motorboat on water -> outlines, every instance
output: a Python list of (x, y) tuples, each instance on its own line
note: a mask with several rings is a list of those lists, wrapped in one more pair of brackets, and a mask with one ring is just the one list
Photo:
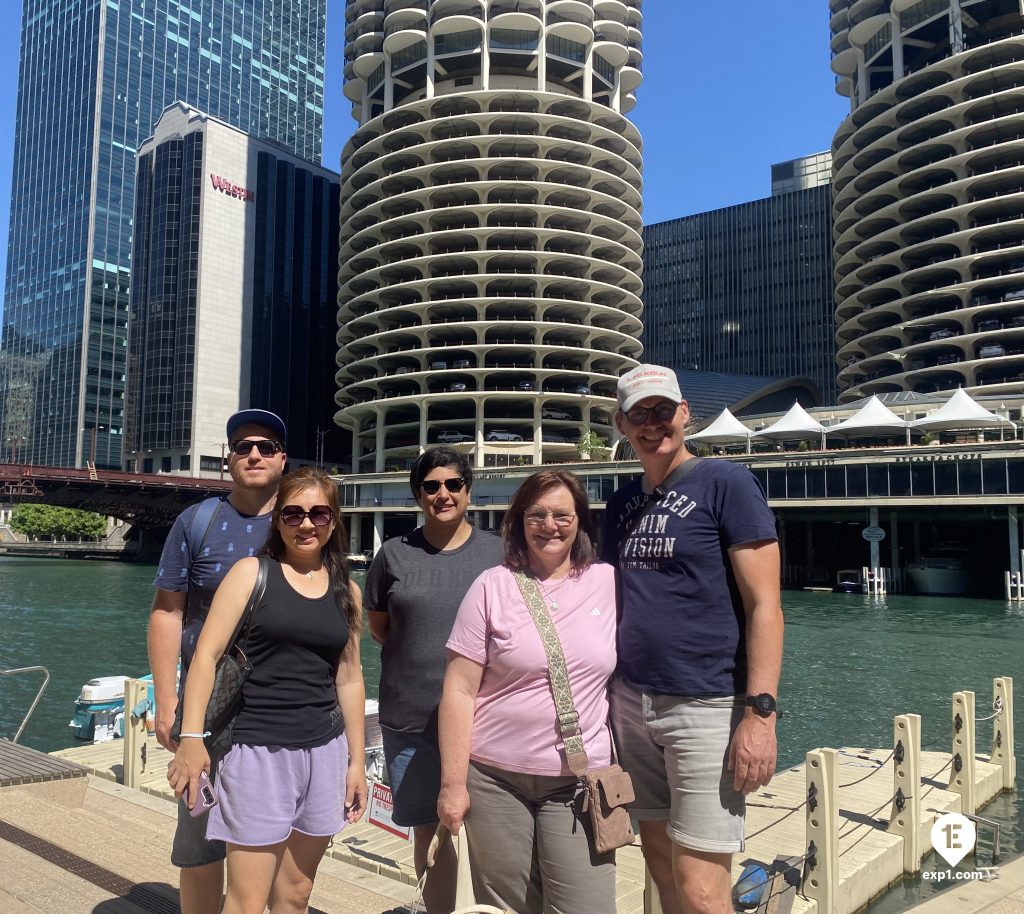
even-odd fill
[(966, 565), (967, 551), (966, 547), (941, 547), (932, 550), (907, 566), (907, 573), (917, 592), (921, 594), (940, 595), (960, 595), (970, 591), (973, 584), (973, 577)]
[(861, 569), (842, 569), (837, 572), (836, 579), (836, 583), (833, 588), (833, 593), (844, 593), (848, 594), (864, 592)]
[[(123, 736), (124, 700), (126, 675), (95, 677), (84, 684), (76, 701), (73, 716), (68, 726), (73, 729), (75, 738), (92, 743), (101, 743)], [(149, 707), (155, 707), (152, 674), (140, 678), (148, 682), (147, 693)]]
[(361, 553), (351, 553), (346, 557), (351, 570), (355, 570), (364, 571), (368, 569), (373, 557), (371, 550), (367, 550)]
[[(82, 686), (69, 727), (73, 729), (75, 738), (90, 743), (100, 743), (123, 737), (125, 708), (124, 700), (126, 675), (93, 678)], [(385, 764), (378, 701), (368, 698), (365, 702), (365, 765), (368, 779), (380, 782), (385, 781)], [(152, 678), (151, 674), (139, 678), (147, 682), (147, 728), (152, 732), (156, 706)]]

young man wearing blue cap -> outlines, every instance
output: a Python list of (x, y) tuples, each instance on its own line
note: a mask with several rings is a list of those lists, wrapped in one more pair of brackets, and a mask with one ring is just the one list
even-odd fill
[(617, 567), (621, 596), (617, 676), (611, 689), (611, 715), (620, 761), (633, 778), (637, 802), (630, 809), (640, 822), (643, 852), (658, 889), (665, 914), (731, 914), (730, 879), (732, 853), (744, 850), (744, 796), (770, 782), (776, 762), (777, 689), (781, 664), (783, 625), (780, 597), (779, 551), (774, 518), (755, 476), (740, 464), (694, 457), (684, 446), (684, 431), (690, 415), (674, 372), (661, 366), (641, 365), (619, 378), (616, 426), (632, 445), (644, 469), (643, 476), (618, 490), (607, 505), (603, 557)]
[[(250, 409), (237, 412), (228, 419), (226, 430), (229, 447), (228, 467), (235, 486), (226, 498), (204, 502), (185, 509), (176, 519), (162, 550), (148, 630), (148, 647), (157, 706), (156, 735), (160, 744), (173, 752), (177, 747), (170, 735), (178, 700), (175, 684), (179, 657), (182, 665), (181, 690), (202, 627), (219, 584), (236, 561), (259, 551), (267, 539), (280, 480), (285, 466), (286, 425), (278, 416), (269, 411)], [(180, 868), (180, 905), (182, 914), (216, 914), (220, 911), (224, 877), (225, 844), (205, 840), (206, 817), (191, 817), (183, 803), (178, 803), (178, 822), (172, 850), (172, 863)]]

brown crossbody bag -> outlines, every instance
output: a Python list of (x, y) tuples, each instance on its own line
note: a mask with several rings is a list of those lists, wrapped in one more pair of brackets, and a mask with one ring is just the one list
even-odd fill
[(634, 843), (634, 834), (626, 806), (635, 799), (631, 777), (617, 764), (591, 770), (583, 742), (579, 718), (573, 700), (561, 643), (536, 579), (529, 573), (519, 570), (514, 572), (514, 577), (541, 638), (548, 663), (549, 680), (569, 768), (582, 784), (584, 792), (584, 812), (589, 814), (591, 825), (591, 840), (596, 854), (603, 854)]

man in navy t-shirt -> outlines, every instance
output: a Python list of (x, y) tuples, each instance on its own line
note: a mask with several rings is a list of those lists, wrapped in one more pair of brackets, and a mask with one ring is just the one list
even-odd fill
[(696, 458), (684, 446), (684, 429), (690, 415), (674, 372), (659, 366), (642, 365), (619, 378), (617, 428), (633, 445), (645, 474), (617, 491), (607, 505), (603, 557), (618, 568), (621, 597), (618, 674), (612, 688), (612, 722), (622, 764), (633, 776), (644, 856), (659, 890), (664, 914), (725, 914), (731, 912), (730, 877), (732, 854), (744, 848), (744, 796), (768, 784), (774, 772), (776, 757), (776, 697), (781, 664), (783, 625), (780, 597), (780, 558), (774, 518), (756, 478), (744, 467), (727, 461)]
[[(148, 645), (157, 708), (156, 733), (159, 743), (173, 752), (177, 747), (170, 734), (178, 699), (175, 683), (177, 663), (181, 657), (183, 680), (217, 588), (236, 560), (258, 553), (267, 540), (278, 488), (285, 464), (286, 426), (277, 415), (263, 410), (251, 409), (234, 413), (228, 420), (226, 430), (230, 451), (228, 466), (235, 488), (219, 505), (206, 523), (193, 523), (199, 505), (186, 508), (176, 520), (164, 544), (158, 572), (153, 584), (156, 589), (149, 620)], [(205, 840), (206, 817), (191, 817), (183, 803), (178, 803), (178, 823), (172, 849), (172, 863), (180, 868), (180, 906), (183, 914), (215, 914), (220, 911), (224, 876), (225, 844)]]

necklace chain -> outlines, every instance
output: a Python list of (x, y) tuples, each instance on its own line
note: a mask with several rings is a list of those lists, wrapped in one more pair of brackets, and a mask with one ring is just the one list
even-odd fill
[(553, 600), (550, 592), (544, 582), (537, 578), (537, 582), (542, 594), (549, 604), (552, 611), (557, 611), (560, 605), (554, 600)]

